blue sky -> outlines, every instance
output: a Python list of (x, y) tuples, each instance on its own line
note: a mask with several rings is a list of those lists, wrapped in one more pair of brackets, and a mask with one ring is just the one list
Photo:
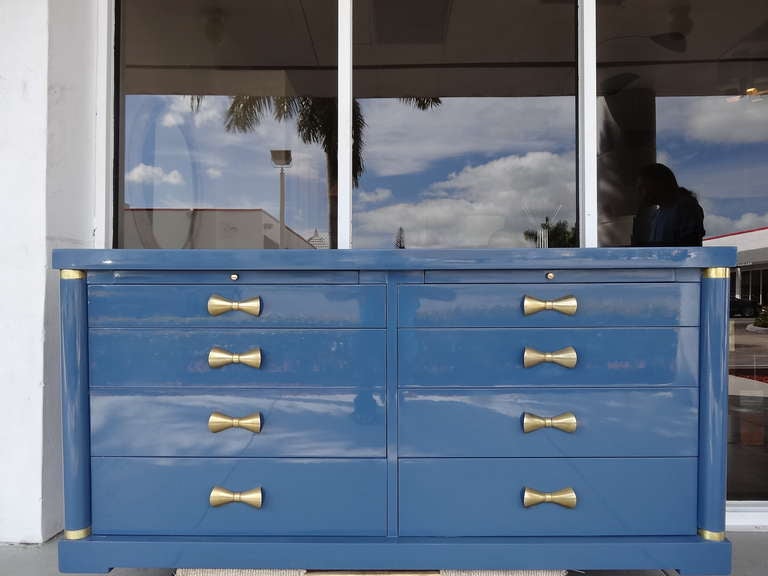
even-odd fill
[[(390, 247), (399, 226), (405, 228), (407, 246), (442, 247), (524, 246), (523, 231), (550, 215), (573, 222), (576, 215), (575, 98), (449, 98), (434, 110), (420, 111), (395, 99), (361, 100), (366, 124), (364, 159), (367, 168), (353, 197), (353, 245), (357, 247)], [(320, 146), (301, 143), (292, 122), (278, 123), (268, 118), (251, 134), (232, 134), (222, 128), (228, 97), (207, 96), (198, 112), (191, 111), (188, 96), (130, 96), (126, 98), (125, 201), (132, 207), (177, 207), (262, 208), (277, 216), (279, 192), (278, 170), (270, 164), (269, 149), (291, 148), (294, 160), (287, 174), (287, 223), (307, 238), (316, 229), (327, 231), (326, 160)], [(706, 214), (705, 226), (710, 236), (768, 224), (768, 100), (701, 98), (657, 98), (657, 156), (677, 173), (680, 184), (696, 191)]]

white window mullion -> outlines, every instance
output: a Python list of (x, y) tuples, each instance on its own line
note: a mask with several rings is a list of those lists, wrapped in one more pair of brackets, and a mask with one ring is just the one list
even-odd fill
[(353, 0), (339, 0), (338, 5), (338, 159), (337, 191), (338, 195), (338, 249), (344, 249), (351, 248), (352, 242), (351, 210), (352, 206), (352, 114), (353, 109), (352, 78), (353, 51), (352, 30), (352, 10)]
[(579, 176), (580, 242), (581, 247), (598, 247), (597, 180), (597, 93), (596, 68), (596, 0), (579, 0), (578, 11), (578, 114)]
[(94, 248), (112, 248), (113, 201), (114, 123), (115, 114), (114, 105), (114, 94), (115, 78), (114, 74), (115, 4), (114, 0), (95, 3), (97, 44), (96, 48), (95, 97), (96, 106), (93, 144), (94, 164), (96, 168), (93, 172), (93, 189), (96, 193), (94, 200), (93, 228)]

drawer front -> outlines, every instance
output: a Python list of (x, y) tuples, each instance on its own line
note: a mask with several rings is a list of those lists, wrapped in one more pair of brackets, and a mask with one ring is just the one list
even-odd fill
[[(382, 457), (386, 456), (383, 394), (361, 389), (302, 391), (231, 389), (222, 390), (144, 389), (95, 388), (91, 390), (91, 453), (96, 456), (296, 457)], [(234, 419), (261, 413), (261, 431), (257, 432), (244, 428), (232, 427), (213, 433), (208, 428), (209, 416), (216, 411)]]
[[(92, 513), (94, 534), (191, 535), (319, 535), (383, 536), (386, 531), (386, 460), (306, 460), (232, 459), (92, 458)], [(262, 506), (259, 510), (240, 501), (213, 508), (208, 501), (213, 486), (220, 486), (236, 493), (262, 487)]]
[[(209, 331), (114, 329), (91, 329), (89, 357), (92, 386), (264, 386), (295, 387), (316, 386), (373, 388), (383, 386), (385, 370), (385, 332), (381, 330), (233, 330)], [(211, 369), (208, 363), (209, 352), (214, 346), (240, 355), (256, 348), (261, 348), (261, 368), (254, 368), (241, 363)]]
[[(698, 390), (693, 388), (623, 390), (609, 389), (562, 389), (555, 391), (528, 389), (510, 392), (494, 390), (430, 391), (402, 390), (399, 395), (399, 455), (406, 457), (667, 457), (696, 456), (698, 452)], [(570, 412), (575, 416), (576, 430), (542, 427), (524, 433), (522, 416), (526, 413), (546, 419)]]
[[(672, 459), (477, 459), (453, 459), (401, 460), (399, 464), (399, 520), (400, 536), (590, 536), (695, 535), (697, 526), (697, 464), (694, 458)], [(547, 493), (572, 487), (578, 500), (575, 508), (567, 508), (554, 503), (545, 503), (527, 508), (523, 506), (523, 492), (526, 487)]]
[[(533, 284), (527, 285), (480, 284), (450, 285), (414, 285), (401, 287), (399, 294), (399, 325), (406, 327), (535, 327), (558, 326), (568, 327), (615, 326), (697, 326), (699, 316), (699, 283), (638, 284), (618, 283), (597, 285), (574, 284), (552, 285)], [(539, 311), (525, 316), (522, 302), (527, 295), (543, 302), (553, 302), (555, 309)], [(557, 311), (557, 307), (565, 311), (562, 300), (565, 296), (573, 296), (577, 305), (572, 315)]]
[[(253, 285), (223, 285), (201, 286), (169, 285), (149, 286), (91, 285), (88, 290), (89, 310), (89, 324), (94, 327), (135, 326), (139, 327), (184, 326), (215, 327), (316, 327), (321, 328), (372, 327), (383, 328), (385, 324), (385, 287), (378, 286), (311, 285), (307, 286)], [(259, 315), (255, 316), (240, 310), (225, 312), (215, 317), (208, 312), (208, 299), (215, 294), (233, 303), (240, 303), (257, 297), (261, 299)]]
[[(696, 386), (698, 378), (698, 328), (683, 328), (597, 329), (400, 329), (399, 334), (399, 386), (478, 387), (546, 385), (561, 386)], [(528, 347), (544, 353), (554, 352), (570, 346), (576, 348), (577, 364), (572, 368), (545, 362), (526, 369), (523, 364), (524, 349)]]

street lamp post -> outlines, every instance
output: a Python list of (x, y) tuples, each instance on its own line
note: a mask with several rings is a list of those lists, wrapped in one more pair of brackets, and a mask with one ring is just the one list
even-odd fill
[(290, 150), (271, 150), (271, 158), (273, 165), (280, 168), (280, 208), (279, 215), (280, 229), (279, 248), (286, 248), (287, 242), (287, 233), (285, 215), (285, 169), (291, 165), (292, 159), (292, 155)]

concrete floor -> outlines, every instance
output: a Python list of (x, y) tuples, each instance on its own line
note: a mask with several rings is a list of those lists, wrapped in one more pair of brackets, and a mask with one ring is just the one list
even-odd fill
[[(56, 539), (41, 545), (0, 545), (0, 576), (58, 576)], [(727, 534), (733, 545), (734, 553), (732, 576), (768, 576), (768, 533), (735, 532)], [(171, 576), (172, 571), (166, 570), (114, 569), (110, 574), (114, 576)], [(586, 576), (661, 576), (663, 572), (641, 572), (637, 571), (615, 572), (589, 572)], [(581, 573), (574, 572), (574, 576)]]

